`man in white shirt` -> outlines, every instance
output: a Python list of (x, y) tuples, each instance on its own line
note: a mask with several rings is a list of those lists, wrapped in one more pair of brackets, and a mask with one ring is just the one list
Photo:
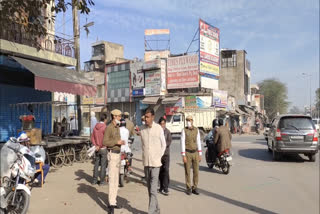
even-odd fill
[[(187, 188), (186, 193), (191, 196), (191, 192), (194, 194), (199, 195), (199, 193), (197, 189), (198, 184), (199, 164), (201, 160), (202, 153), (201, 148), (201, 144), (200, 135), (199, 131), (197, 127), (193, 126), (193, 119), (191, 115), (189, 115), (186, 119), (187, 123), (187, 127), (182, 130), (181, 135), (181, 152), (185, 169), (185, 173), (186, 187)], [(190, 169), (192, 165), (193, 171), (193, 186), (191, 186), (190, 175)]]
[(148, 214), (160, 214), (160, 209), (158, 204), (157, 195), (157, 189), (159, 177), (159, 173), (161, 165), (161, 159), (165, 151), (166, 147), (166, 143), (163, 128), (158, 124), (154, 122), (154, 109), (147, 109), (145, 113), (145, 119), (146, 125), (143, 125), (140, 132), (142, 144), (142, 155), (143, 163), (145, 170), (148, 189), (149, 197), (149, 205)]

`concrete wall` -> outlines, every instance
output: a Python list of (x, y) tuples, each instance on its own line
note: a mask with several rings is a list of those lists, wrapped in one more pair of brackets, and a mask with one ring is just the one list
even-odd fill
[(105, 42), (105, 62), (111, 61), (115, 61), (118, 58), (124, 58), (124, 49), (123, 45), (113, 43), (109, 42)]
[(219, 86), (219, 90), (224, 90), (228, 91), (228, 95), (234, 96), (237, 103), (241, 102), (241, 101), (245, 102), (246, 98), (244, 93), (244, 89), (245, 85), (244, 86), (245, 65), (245, 55), (246, 55), (245, 51), (241, 50), (242, 51), (237, 51), (237, 66), (235, 67), (231, 67), (221, 68), (220, 73)]

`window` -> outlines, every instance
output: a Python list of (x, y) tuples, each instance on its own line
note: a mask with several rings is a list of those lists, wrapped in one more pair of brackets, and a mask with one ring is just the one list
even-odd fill
[(221, 54), (221, 67), (236, 67), (237, 65), (237, 58), (236, 51), (222, 51)]
[(173, 118), (173, 122), (180, 122), (181, 120), (181, 116), (179, 115), (174, 115)]
[(92, 56), (104, 56), (104, 44), (100, 44), (102, 45), (97, 45), (92, 47)]
[(314, 126), (312, 122), (309, 118), (305, 118), (301, 117), (300, 118), (296, 117), (288, 118), (287, 116), (286, 118), (282, 118), (280, 121), (279, 126), (280, 129), (295, 130), (314, 130)]

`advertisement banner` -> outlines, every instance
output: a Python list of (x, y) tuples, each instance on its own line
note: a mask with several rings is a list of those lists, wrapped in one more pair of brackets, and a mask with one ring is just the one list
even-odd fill
[(130, 62), (131, 79), (132, 87), (133, 89), (140, 88), (144, 88), (144, 74), (142, 70), (143, 64), (143, 62), (132, 62), (131, 64)]
[(228, 106), (228, 95), (227, 91), (217, 90), (213, 90), (212, 95), (213, 93), (212, 98), (212, 105), (216, 107), (225, 108)]
[(197, 103), (197, 97), (195, 96), (189, 96), (185, 97), (185, 109), (196, 109), (198, 108)]
[(144, 89), (143, 88), (141, 89), (133, 89), (132, 92), (132, 96), (144, 96)]
[(145, 30), (145, 34), (146, 36), (157, 35), (166, 34), (170, 34), (170, 30), (168, 29), (147, 29)]
[(153, 70), (147, 71), (145, 73), (145, 96), (160, 95), (161, 83), (161, 70), (159, 69), (155, 70)]
[(166, 107), (165, 109), (166, 115), (173, 115), (175, 111), (176, 112), (177, 112), (179, 108), (180, 107), (175, 106), (173, 107)]
[[(200, 18), (199, 23), (199, 32), (200, 30), (199, 36), (200, 56), (199, 54), (200, 62), (200, 75), (204, 75), (207, 74), (206, 77), (208, 78), (215, 79), (214, 81), (218, 82), (219, 74), (220, 52), (220, 31), (219, 29), (208, 24), (202, 20)], [(217, 85), (215, 88), (209, 85), (211, 89), (217, 89), (218, 84), (214, 84)], [(201, 87), (205, 87), (202, 85), (207, 85), (201, 83)]]
[(212, 105), (212, 97), (208, 96), (197, 96), (197, 100), (196, 100), (198, 108), (210, 108)]
[(166, 59), (161, 59), (161, 90), (160, 95), (165, 95), (167, 91), (166, 80)]
[(188, 88), (197, 87), (199, 86), (199, 78), (198, 59), (198, 55), (185, 55), (187, 56), (174, 57), (170, 57), (168, 58), (167, 67), (167, 85), (168, 89)]
[(170, 56), (170, 52), (169, 50), (165, 50), (163, 51), (145, 51), (144, 57), (144, 61), (149, 61), (159, 58), (168, 58), (169, 54)]
[(160, 69), (161, 67), (161, 60), (159, 59), (155, 59), (150, 61), (145, 61), (143, 64), (143, 70), (144, 70)]

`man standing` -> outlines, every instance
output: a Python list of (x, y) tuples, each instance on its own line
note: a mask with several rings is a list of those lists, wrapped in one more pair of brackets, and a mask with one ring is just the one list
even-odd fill
[(91, 112), (90, 115), (91, 113), (90, 123), (91, 121), (90, 133), (92, 133), (95, 126), (96, 126), (97, 122), (96, 115), (95, 117), (95, 112)]
[(120, 133), (120, 128), (119, 130), (121, 115), (121, 111), (117, 109), (116, 109), (112, 111), (111, 112), (112, 122), (108, 125), (105, 131), (103, 143), (107, 148), (108, 150), (109, 171), (108, 176), (109, 174), (109, 195), (108, 193), (110, 208), (110, 214), (114, 213), (114, 208), (119, 208), (116, 201), (118, 189), (119, 180), (120, 160), (120, 151), (121, 145), (125, 145), (123, 140), (121, 140)]
[(142, 155), (143, 163), (145, 171), (147, 183), (149, 196), (149, 205), (148, 214), (160, 214), (160, 209), (158, 204), (157, 195), (157, 188), (161, 163), (161, 159), (166, 149), (166, 145), (163, 128), (158, 124), (154, 122), (154, 109), (147, 109), (145, 112), (145, 119), (146, 125), (143, 125), (141, 129)]
[(133, 122), (129, 120), (129, 115), (131, 115), (127, 112), (125, 112), (123, 116), (125, 120), (126, 123), (126, 127), (129, 131), (129, 135), (130, 137), (134, 136), (135, 133), (134, 126)]
[(219, 125), (219, 129), (216, 130), (216, 133), (214, 139), (214, 143), (215, 143), (218, 154), (226, 150), (231, 148), (231, 142), (232, 136), (229, 130), (226, 126), (223, 125), (223, 120), (221, 119), (218, 120)]
[(103, 115), (102, 115), (99, 123), (97, 123), (93, 130), (92, 136), (91, 137), (91, 141), (96, 148), (95, 159), (94, 171), (93, 176), (93, 180), (92, 184), (97, 184), (98, 174), (98, 169), (101, 162), (100, 177), (100, 181), (99, 185), (105, 185), (106, 183), (105, 178), (106, 174), (107, 160), (107, 150), (106, 146), (103, 145), (103, 140), (106, 127), (107, 118)]
[[(187, 188), (186, 193), (191, 196), (191, 192), (194, 194), (199, 195), (199, 193), (197, 189), (198, 184), (199, 164), (201, 160), (202, 151), (201, 150), (201, 143), (200, 136), (198, 128), (194, 127), (193, 124), (193, 119), (191, 115), (189, 115), (186, 119), (187, 123), (187, 127), (182, 130), (181, 135), (181, 154), (182, 154), (185, 171), (185, 175), (186, 187)], [(192, 165), (193, 171), (193, 185), (191, 188), (190, 175), (190, 169)]]

